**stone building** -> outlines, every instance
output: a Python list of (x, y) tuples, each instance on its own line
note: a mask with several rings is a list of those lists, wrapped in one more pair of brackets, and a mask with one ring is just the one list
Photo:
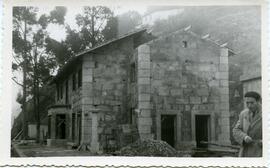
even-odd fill
[[(261, 94), (261, 69), (260, 62), (257, 64), (251, 64), (251, 65), (246, 67), (243, 71), (243, 75), (240, 78), (241, 81), (243, 85), (243, 93), (245, 93), (249, 91), (255, 91)], [(260, 60), (259, 58), (258, 60)]]
[(133, 32), (84, 52), (71, 59), (59, 72), (53, 81), (57, 89), (55, 105), (50, 107), (48, 111), (49, 121), (49, 145), (60, 144), (71, 144), (94, 151), (107, 151), (113, 148), (119, 148), (140, 139), (156, 139), (165, 141), (175, 148), (208, 147), (200, 141), (209, 141), (224, 144), (230, 144), (228, 72), (228, 56), (232, 54), (231, 50), (218, 44), (207, 37), (202, 37), (187, 29), (182, 29), (173, 33), (154, 38), (144, 29)]

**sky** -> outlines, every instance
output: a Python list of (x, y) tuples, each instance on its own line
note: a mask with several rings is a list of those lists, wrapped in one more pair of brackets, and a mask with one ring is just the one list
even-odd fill
[[(82, 12), (82, 7), (77, 6), (69, 7), (71, 6), (67, 7), (67, 12), (65, 17), (65, 21), (72, 29), (76, 29), (77, 28), (75, 18), (77, 14)], [(17, 93), (22, 92), (22, 88), (14, 82), (12, 82), (12, 125), (13, 123), (13, 119), (20, 113), (21, 109), (20, 105), (16, 101)], [(51, 37), (58, 41), (64, 40), (66, 35), (64, 26), (61, 26), (50, 24), (47, 29)], [(114, 11), (114, 15), (119, 15), (132, 10), (139, 12), (142, 16), (146, 11), (147, 7), (145, 6), (121, 6), (116, 7), (110, 7), (112, 11)], [(54, 7), (39, 7), (38, 17), (43, 14), (49, 14), (50, 11), (52, 11)], [(21, 74), (17, 73), (18, 74), (14, 74), (18, 77), (18, 80), (21, 80)]]
[[(65, 18), (66, 23), (73, 29), (76, 29), (77, 27), (76, 23), (75, 18), (77, 14), (82, 12), (82, 7), (74, 6), (76, 7), (67, 7), (67, 12)], [(51, 24), (48, 26), (48, 30), (50, 33), (51, 37), (55, 39), (56, 40), (60, 41), (64, 39), (66, 35), (65, 31), (63, 26), (59, 26)], [(117, 15), (119, 15), (132, 10), (134, 11), (134, 10), (138, 12), (142, 15), (146, 12), (146, 6), (128, 7), (130, 6), (124, 6), (120, 7), (110, 7), (113, 12), (114, 10), (114, 14)], [(40, 14), (45, 13), (50, 13), (48, 12), (54, 9), (52, 8), (44, 8), (40, 9)]]

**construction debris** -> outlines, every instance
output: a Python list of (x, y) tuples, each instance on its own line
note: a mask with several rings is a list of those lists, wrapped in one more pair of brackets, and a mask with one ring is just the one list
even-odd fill
[(115, 155), (120, 156), (156, 156), (175, 157), (179, 157), (179, 154), (181, 154), (177, 151), (166, 142), (159, 140), (138, 140), (136, 142), (125, 147), (124, 147), (118, 151), (115, 152)]

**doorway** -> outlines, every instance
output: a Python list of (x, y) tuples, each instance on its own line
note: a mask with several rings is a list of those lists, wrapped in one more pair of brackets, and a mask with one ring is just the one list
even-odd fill
[(81, 136), (82, 130), (81, 131), (82, 127), (82, 121), (81, 112), (78, 112), (77, 115), (77, 128), (78, 132), (77, 130), (78, 136), (78, 142), (80, 145), (81, 140)]
[(56, 138), (59, 139), (65, 139), (66, 137), (66, 115), (64, 114), (57, 114), (56, 117)]
[(208, 142), (210, 139), (209, 140), (210, 135), (209, 137), (210, 129), (210, 124), (209, 119), (210, 121), (210, 115), (196, 115), (195, 120), (196, 136), (196, 140), (197, 148), (206, 148), (209, 146), (205, 143), (202, 143), (202, 141)]
[(176, 128), (175, 130), (176, 126), (175, 128), (176, 122), (176, 115), (161, 115), (161, 140), (162, 140), (166, 142), (173, 147), (175, 147), (175, 139), (176, 133), (175, 135)]

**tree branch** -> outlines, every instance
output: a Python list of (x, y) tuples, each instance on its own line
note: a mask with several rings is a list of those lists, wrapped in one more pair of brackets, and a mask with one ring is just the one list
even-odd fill
[(21, 64), (22, 62), (17, 59), (14, 54), (12, 54), (13, 58), (16, 62), (17, 64)]
[(12, 80), (17, 84), (22, 87), (24, 86), (15, 79), (17, 77), (12, 77)]

